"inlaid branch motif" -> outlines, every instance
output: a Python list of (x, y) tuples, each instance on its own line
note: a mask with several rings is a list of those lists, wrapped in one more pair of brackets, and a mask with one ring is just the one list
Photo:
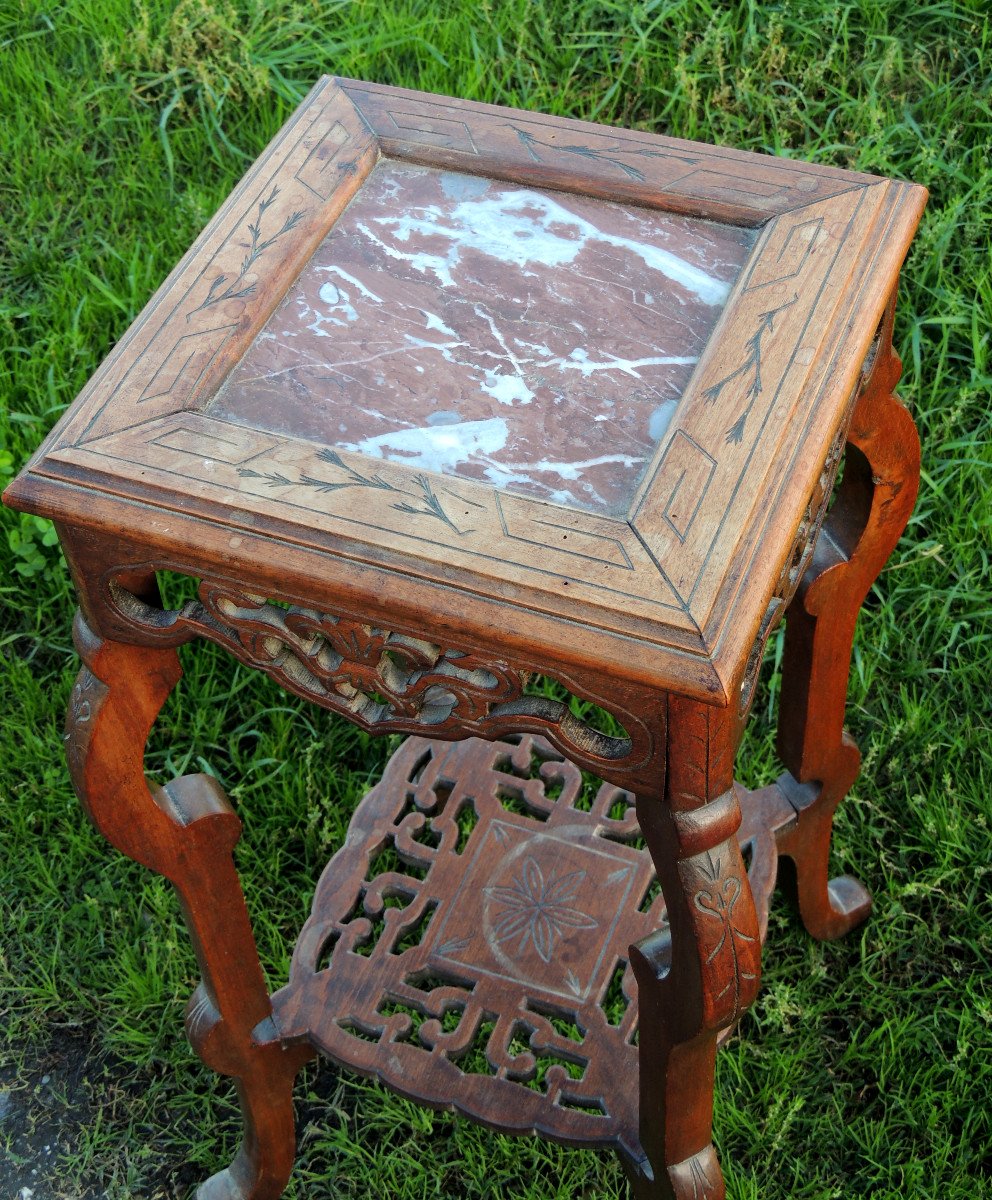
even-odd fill
[(301, 476), (301, 482), (313, 487), (322, 492), (329, 493), (343, 488), (354, 487), (364, 487), (395, 492), (400, 490), (394, 485), (385, 480), (377, 473), (367, 477), (344, 462), (336, 450), (325, 447), (318, 451), (317, 457), (322, 461), (341, 469), (345, 474), (344, 480), (328, 481), (315, 478), (305, 474)]
[(279, 487), (294, 486), (294, 481), (278, 471), (258, 471), (249, 468), (239, 467), (238, 474), (245, 478), (255, 479), (264, 482), (267, 486), (272, 488)]
[(629, 178), (643, 183), (646, 175), (638, 168), (619, 157), (666, 158), (675, 157), (688, 165), (696, 164), (696, 159), (649, 149), (645, 147), (628, 147), (618, 142), (612, 146), (600, 148), (581, 143), (571, 143), (545, 142), (529, 131), (512, 124), (510, 126), (532, 159), (537, 162), (545, 161), (539, 150), (573, 155), (588, 160), (607, 163), (619, 169)]
[(702, 1200), (714, 1190), (714, 1185), (701, 1162), (697, 1158), (693, 1158), (690, 1163), (690, 1175), (693, 1191), (692, 1200)]
[[(849, 415), (842, 424), (829, 449), (819, 476), (802, 515), (775, 592), (769, 602), (746, 664), (741, 687), (741, 712), (746, 711), (753, 697), (767, 642), (793, 597), (813, 556), (818, 536), (829, 507), (841, 461), (846, 447)], [(853, 407), (853, 399), (848, 405), (848, 415)]]
[(722, 928), (719, 938), (706, 958), (707, 966), (719, 958), (729, 957), (731, 966), (727, 983), (714, 997), (719, 1001), (733, 989), (734, 996), (732, 1020), (736, 1020), (741, 1011), (740, 998), (741, 980), (752, 981), (757, 978), (755, 973), (747, 971), (740, 962), (738, 944), (754, 944), (758, 939), (740, 928), (735, 922), (734, 910), (743, 890), (742, 880), (735, 875), (721, 876), (721, 861), (708, 851), (700, 867), (710, 886), (695, 891), (693, 903), (697, 910), (721, 924)]
[(276, 470), (262, 471), (240, 466), (237, 473), (243, 478), (259, 480), (269, 487), (306, 486), (326, 495), (348, 488), (367, 488), (394, 493), (407, 498), (390, 505), (392, 509), (407, 515), (429, 517), (442, 522), (460, 536), (472, 532), (472, 529), (461, 529), (449, 516), (437, 495), (429, 478), (422, 473), (415, 476), (413, 482), (418, 486), (419, 492), (410, 492), (384, 479), (378, 474), (364, 475), (346, 463), (335, 450), (325, 448), (317, 454), (320, 459), (344, 472), (344, 478), (336, 480), (323, 479), (302, 472), (295, 481)]
[(246, 245), (246, 252), (236, 277), (224, 286), (228, 276), (222, 272), (212, 280), (206, 298), (186, 315), (186, 322), (190, 320), (195, 313), (227, 300), (247, 298), (255, 293), (256, 283), (243, 283), (256, 261), (280, 239), (297, 226), (305, 214), (302, 210), (294, 211), (285, 218), (281, 227), (267, 236), (263, 237), (262, 225), (265, 214), (275, 201), (281, 189), (274, 185), (268, 197), (258, 202), (255, 219), (247, 224), (249, 239)]
[(427, 476), (423, 474), (418, 474), (413, 481), (422, 489), (422, 506), (412, 505), (407, 502), (396, 503), (391, 506), (395, 510), (413, 515), (420, 515), (432, 517), (441, 521), (460, 535), (471, 530), (464, 531), (458, 528), (446, 513)]
[[(385, 480), (378, 474), (365, 476), (344, 462), (336, 450), (323, 447), (316, 456), (322, 461), (339, 468), (345, 473), (345, 478), (338, 480), (326, 480), (302, 473), (296, 482), (326, 494), (353, 487), (364, 487), (393, 492), (403, 492), (399, 488)], [(238, 472), (240, 477), (261, 480), (271, 487), (293, 486), (294, 481), (278, 471), (258, 471), (251, 468), (239, 467)]]
[(761, 371), (762, 339), (774, 330), (774, 317), (798, 301), (798, 292), (791, 299), (773, 309), (760, 313), (757, 329), (746, 342), (746, 353), (742, 364), (704, 391), (705, 398), (711, 403), (715, 402), (725, 387), (735, 379), (750, 376), (750, 382), (744, 390), (742, 398), (748, 398), (747, 406), (727, 431), (726, 438), (728, 443), (740, 444), (743, 439), (746, 422), (763, 387)]
[(862, 364), (857, 381), (847, 402), (846, 413), (827, 452), (822, 468), (805, 507), (774, 594), (770, 600), (746, 665), (741, 688), (741, 711), (745, 711), (752, 699), (768, 638), (792, 600), (813, 557), (820, 531), (827, 517), (847, 443), (854, 407), (868, 386), (877, 362), (882, 340), (881, 326), (876, 333)]

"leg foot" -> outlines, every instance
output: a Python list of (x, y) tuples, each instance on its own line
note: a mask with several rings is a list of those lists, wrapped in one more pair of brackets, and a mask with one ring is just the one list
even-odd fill
[(663, 795), (637, 795), (637, 816), (663, 886), (671, 932), (660, 932), (631, 947), (631, 961), (638, 984), (640, 1077), (640, 1138), (648, 1163), (627, 1167), (636, 1200), (720, 1200), (725, 1195), (722, 1174), (711, 1140), (715, 1057), (720, 1034), (735, 1025), (758, 992), (761, 942), (755, 905), (736, 836), (742, 818), (733, 781), (733, 760), (740, 732), (739, 721), (729, 713), (670, 696), (668, 704), (668, 774)]
[(725, 1200), (725, 1187), (721, 1168), (713, 1146), (709, 1145), (700, 1152), (682, 1162), (670, 1165), (660, 1179), (650, 1176), (636, 1166), (625, 1164), (632, 1200)]
[(265, 1130), (264, 1138), (246, 1137), (231, 1165), (213, 1176), (200, 1186), (196, 1193), (197, 1200), (278, 1200), (284, 1189), (293, 1165), (295, 1142), (292, 1097), (295, 1069), (280, 1076), (274, 1084), (271, 1078), (249, 1082), (238, 1080), (238, 1090), (246, 1130)]
[(847, 875), (825, 880), (826, 853), (820, 854), (815, 861), (813, 856), (796, 852), (788, 854), (793, 860), (794, 869), (790, 882), (803, 923), (810, 936), (819, 941), (833, 941), (842, 938), (866, 921), (873, 907), (873, 899), (870, 892), (857, 878)]
[(850, 660), (859, 608), (902, 533), (915, 502), (919, 479), (919, 441), (911, 416), (892, 392), (901, 366), (891, 347), (894, 298), (883, 323), (875, 364), (855, 408), (850, 428), (842, 483), (821, 530), (812, 561), (787, 612), (778, 748), (788, 773), (778, 781), (797, 811), (797, 823), (779, 838), (779, 852), (794, 860), (799, 911), (809, 932), (818, 939), (837, 939), (865, 919), (872, 904), (865, 887), (849, 876), (830, 880), (828, 868), (833, 815), (857, 776), (861, 756), (843, 727)]
[(175, 886), (203, 976), (188, 1008), (186, 1023), (192, 1045), (207, 1066), (235, 1078), (244, 1116), (245, 1138), (233, 1165), (201, 1187), (201, 1200), (277, 1200), (288, 1178), (294, 1154), (292, 1083), (298, 1068), (313, 1053), (309, 1046), (283, 1046), (273, 1023), (270, 1003), (232, 854), (241, 824), (215, 780), (203, 775), (185, 777), (150, 791), (143, 774), (143, 751), (152, 722), (181, 673), (175, 651), (101, 641), (79, 616), (74, 631), (84, 663), (70, 705), (66, 736), (67, 755), (75, 788), (94, 825), (118, 850), (169, 879)]
[[(794, 869), (790, 880), (803, 923), (812, 937), (824, 941), (835, 940), (845, 935), (866, 920), (872, 908), (872, 897), (863, 884), (850, 875), (829, 879), (829, 857), (834, 811), (850, 786), (845, 782), (833, 790), (814, 785), (800, 785), (787, 773), (778, 780), (778, 784), (797, 810), (797, 821), (778, 834), (778, 852), (792, 861)], [(853, 752), (855, 773), (859, 756), (845, 733), (844, 742)]]

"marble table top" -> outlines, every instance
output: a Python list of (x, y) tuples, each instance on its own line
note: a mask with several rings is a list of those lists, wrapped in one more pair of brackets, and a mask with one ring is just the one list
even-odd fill
[(756, 236), (755, 231), (686, 216), (395, 161), (377, 164), (208, 408), (214, 416), (427, 470), (465, 477), (566, 505), (612, 513), (623, 511), (669, 420)]
[[(58, 521), (92, 573), (109, 630), (133, 630), (135, 608), (109, 586), (153, 565), (313, 610), (416, 636), (429, 627), (443, 644), (565, 678), (573, 668), (590, 698), (607, 678), (720, 706), (746, 702), (755, 661), (807, 555), (854, 403), (892, 377), (894, 359), (871, 354), (872, 339), (888, 337), (897, 275), (926, 200), (923, 188), (848, 171), (352, 80), (323, 78), (251, 168), (4, 495), (13, 507)], [(166, 641), (186, 636), (168, 621), (155, 627)], [(645, 725), (635, 712), (622, 721), (635, 738)], [(245, 639), (265, 637), (245, 614)]]

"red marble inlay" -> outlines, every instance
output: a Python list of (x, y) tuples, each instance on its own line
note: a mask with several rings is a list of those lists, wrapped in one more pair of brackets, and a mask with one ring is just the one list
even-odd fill
[(212, 415), (429, 470), (466, 477), (556, 502), (610, 512), (622, 512), (672, 413), (754, 240), (754, 232), (668, 213), (386, 160), (375, 168), (209, 407)]

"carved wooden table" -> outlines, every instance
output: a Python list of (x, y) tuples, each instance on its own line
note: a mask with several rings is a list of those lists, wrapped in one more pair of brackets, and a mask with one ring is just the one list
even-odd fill
[[(75, 786), (92, 819), (116, 847), (175, 883), (203, 969), (186, 1024), (201, 1059), (238, 1082), (247, 1133), (235, 1162), (199, 1189), (202, 1200), (278, 1197), (292, 1168), (294, 1074), (315, 1049), (406, 1094), (500, 1128), (618, 1150), (637, 1197), (721, 1197), (724, 1183), (710, 1139), (715, 1049), (754, 998), (778, 854), (794, 860), (802, 918), (815, 938), (836, 938), (867, 916), (871, 899), (854, 878), (827, 879), (832, 814), (858, 773), (859, 753), (842, 728), (847, 672), (858, 607), (903, 529), (917, 492), (918, 443), (912, 421), (892, 392), (900, 367), (890, 345), (896, 277), (926, 195), (911, 184), (349, 81), (323, 80), (251, 170), (6, 495), (9, 504), (56, 519), (81, 600), (76, 639), (85, 663), (73, 695), (65, 742)], [(198, 774), (150, 791), (141, 770), (144, 739), (179, 673), (176, 646), (201, 636), (367, 730), (409, 732), (320, 883), (284, 989), (267, 994), (231, 853), (241, 826), (214, 779)], [(779, 745), (786, 771), (774, 786), (750, 793), (733, 782), (733, 761), (768, 635), (788, 608)], [(534, 683), (542, 677), (613, 716), (624, 735), (597, 730)], [(199, 599), (167, 612), (157, 596), (157, 570), (199, 578)]]

